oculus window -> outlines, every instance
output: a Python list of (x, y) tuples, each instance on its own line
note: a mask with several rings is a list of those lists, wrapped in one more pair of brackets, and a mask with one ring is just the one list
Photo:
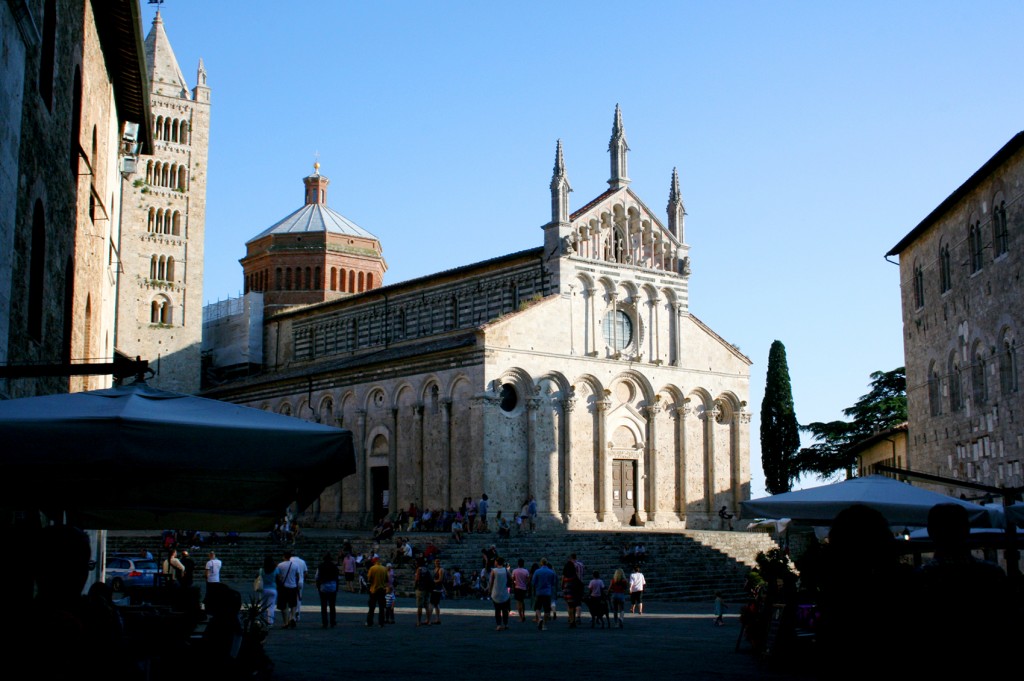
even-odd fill
[(626, 313), (617, 310), (611, 312), (605, 316), (603, 324), (603, 332), (605, 341), (607, 345), (617, 351), (621, 351), (632, 343), (633, 337), (633, 324), (631, 318)]

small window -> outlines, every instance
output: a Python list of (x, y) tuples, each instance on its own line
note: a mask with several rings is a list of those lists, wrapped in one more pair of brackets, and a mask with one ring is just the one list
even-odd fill
[(1008, 244), (1009, 238), (1006, 215), (1005, 201), (1000, 201), (998, 205), (994, 204), (993, 213), (993, 234), (994, 256), (997, 257), (1008, 252)]
[(506, 383), (501, 386), (500, 395), (500, 408), (507, 413), (512, 412), (518, 404), (518, 395), (513, 385), (509, 383)]
[(944, 244), (940, 247), (939, 261), (940, 271), (940, 292), (944, 293), (950, 290), (952, 286), (951, 265), (950, 253), (948, 245)]
[(981, 270), (983, 266), (983, 250), (982, 235), (980, 227), (980, 220), (969, 227), (968, 241), (970, 256), (971, 274), (975, 273)]
[(920, 265), (915, 265), (914, 272), (914, 286), (915, 304), (916, 308), (922, 308), (925, 302), (924, 293), (923, 271)]

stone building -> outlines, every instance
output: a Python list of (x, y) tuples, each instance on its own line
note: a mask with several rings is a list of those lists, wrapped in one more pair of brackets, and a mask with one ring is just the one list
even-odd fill
[(117, 347), (123, 354), (148, 360), (157, 373), (149, 382), (154, 386), (173, 391), (192, 393), (199, 390), (205, 214), (210, 114), (210, 91), (202, 59), (198, 63), (195, 86), (190, 91), (167, 37), (159, 11), (144, 42), (153, 134), (153, 154), (140, 157), (138, 174), (124, 190), (124, 210), (121, 255), (123, 266), (118, 297)]
[[(3, 56), (0, 62), (0, 195), (4, 199), (0, 204), (0, 364), (57, 364), (110, 361), (114, 351), (115, 300), (118, 268), (122, 173), (130, 173), (137, 143), (149, 150), (147, 89), (142, 68), (142, 44), (138, 1), (116, 0), (100, 4), (87, 0), (14, 0), (0, 4), (0, 34)], [(7, 379), (0, 384), (0, 394), (8, 398), (109, 386), (110, 377), (72, 378), (63, 377)]]
[[(307, 514), (307, 522), (357, 527), (411, 502), (429, 508), (458, 507), (465, 497), (491, 496), (491, 511), (517, 512), (529, 495), (537, 496), (541, 522), (575, 529), (620, 527), (634, 519), (654, 528), (708, 527), (723, 505), (735, 511), (749, 493), (749, 359), (690, 313), (688, 292), (690, 265), (684, 231), (685, 213), (676, 172), (672, 175), (665, 223), (629, 187), (625, 130), (617, 107), (613, 126), (609, 188), (572, 213), (569, 207), (570, 186), (559, 141), (551, 186), (551, 221), (544, 225), (544, 245), (401, 283), (381, 286), (376, 237), (346, 221), (285, 220), (250, 242), (244, 264), (248, 299), (237, 312), (252, 315), (255, 297), (288, 303), (300, 288), (304, 303), (288, 308), (266, 305), (260, 338), (236, 338), (231, 356), (249, 362), (245, 377), (227, 381), (223, 363), (214, 362), (213, 375), (222, 381), (204, 394), (354, 430), (359, 471), (328, 490)], [(208, 316), (206, 328), (226, 344), (229, 328), (254, 330), (254, 323), (232, 321), (229, 309)], [(277, 265), (255, 246), (276, 233), (293, 241)], [(363, 237), (364, 261), (336, 262), (335, 245), (354, 246)], [(352, 286), (351, 269), (366, 273), (363, 286)], [(301, 237), (312, 278), (297, 247)], [(293, 267), (293, 278), (275, 273)], [(263, 361), (253, 362), (256, 345)]]
[[(886, 254), (899, 257), (909, 420), (907, 466), (913, 470), (992, 485), (1021, 485), (1024, 438), (1020, 425), (1024, 416), (1016, 340), (1024, 330), (1024, 288), (1020, 280), (1024, 251), (1024, 207), (1024, 131), (1014, 137)], [(961, 490), (944, 489), (958, 495)]]

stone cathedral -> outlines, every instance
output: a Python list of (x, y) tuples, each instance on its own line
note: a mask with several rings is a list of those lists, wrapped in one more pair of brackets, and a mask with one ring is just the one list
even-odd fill
[(384, 285), (385, 264), (380, 239), (328, 207), (328, 179), (316, 171), (304, 179), (304, 206), (249, 240), (242, 261), (246, 296), (207, 307), (204, 319), (204, 352), (211, 381), (205, 395), (347, 428), (355, 434), (358, 472), (328, 489), (303, 517), (310, 524), (359, 528), (413, 501), (422, 508), (458, 507), (463, 497), (489, 494), (492, 512), (516, 513), (530, 495), (537, 497), (541, 524), (572, 529), (613, 529), (637, 520), (651, 529), (716, 527), (719, 508), (734, 512), (749, 495), (749, 359), (690, 313), (688, 290), (691, 272), (679, 178), (673, 170), (665, 222), (629, 187), (627, 142), (620, 110), (616, 107), (610, 143), (611, 175), (608, 189), (573, 212), (569, 205), (570, 185), (560, 141), (557, 146), (551, 187), (551, 215), (540, 246), (405, 282)]

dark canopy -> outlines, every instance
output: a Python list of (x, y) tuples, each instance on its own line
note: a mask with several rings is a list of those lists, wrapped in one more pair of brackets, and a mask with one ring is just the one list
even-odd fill
[(304, 509), (328, 486), (356, 471), (351, 432), (225, 402), (157, 390), (138, 382), (130, 386), (96, 391), (0, 401), (0, 506), (67, 512), (69, 521), (86, 528), (123, 529), (149, 529), (199, 527), (210, 530), (267, 530), (292, 501)]

